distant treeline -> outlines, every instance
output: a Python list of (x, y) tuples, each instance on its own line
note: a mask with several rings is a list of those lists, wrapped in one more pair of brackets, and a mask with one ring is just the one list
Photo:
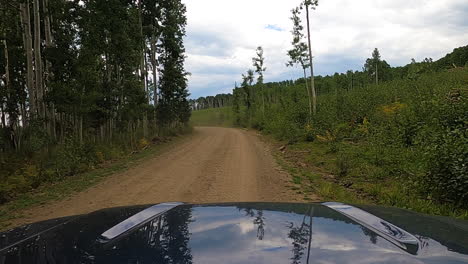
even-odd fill
[[(315, 83), (318, 94), (324, 94), (344, 90), (348, 91), (355, 88), (364, 87), (375, 83), (375, 63), (378, 63), (378, 82), (384, 82), (398, 79), (402, 80), (407, 79), (415, 79), (423, 73), (434, 72), (462, 67), (467, 67), (468, 61), (468, 46), (457, 48), (455, 50), (439, 60), (435, 61), (431, 58), (427, 58), (420, 62), (411, 59), (411, 63), (407, 65), (398, 67), (391, 67), (386, 61), (379, 58), (368, 58), (361, 71), (352, 71), (350, 70), (345, 73), (336, 73), (332, 75), (322, 76), (315, 76)], [(189, 100), (192, 110), (197, 110), (232, 106), (240, 98), (235, 98), (242, 96), (242, 88), (235, 87), (232, 94), (219, 94), (215, 96), (202, 97)], [(273, 90), (276, 87), (284, 88), (292, 85), (305, 84), (305, 78), (300, 78), (296, 80), (289, 80), (278, 82), (271, 82), (264, 84), (265, 90), (265, 97), (268, 102), (277, 102)]]
[(233, 102), (233, 98), (232, 94), (219, 94), (215, 96), (213, 96), (201, 97), (197, 99), (190, 99), (189, 101), (192, 111), (201, 110), (212, 108), (220, 108), (225, 107), (232, 106)]

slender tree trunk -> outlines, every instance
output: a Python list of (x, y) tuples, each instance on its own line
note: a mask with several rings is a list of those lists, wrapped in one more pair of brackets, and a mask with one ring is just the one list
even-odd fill
[(378, 63), (377, 61), (375, 65), (376, 73), (376, 77), (375, 82), (376, 80), (376, 85), (378, 85)]
[[(4, 34), (3, 47), (4, 45), (5, 73), (5, 85), (7, 97), (8, 102), (10, 97), (11, 99), (11, 85), (10, 81), (9, 60), (8, 46), (7, 42), (6, 37)], [(17, 144), (19, 139), (15, 134), (15, 130), (19, 129), (19, 126), (17, 126), (17, 120), (13, 119), (12, 121), (9, 115), (10, 134), (13, 144), (17, 150), (20, 148), (19, 144)], [(3, 110), (3, 102), (2, 105), (2, 118), (4, 117)], [(5, 124), (6, 126), (6, 121)]]
[(5, 70), (5, 90), (9, 92), (11, 87), (9, 86), (11, 85), (10, 80), (9, 61), (9, 58), (8, 45), (5, 34), (4, 35), (3, 44), (4, 48)]
[(307, 68), (303, 67), (303, 71), (304, 75), (306, 89), (308, 97), (309, 109), (309, 123), (310, 123), (312, 115), (312, 101), (310, 91), (308, 84), (308, 82), (306, 73), (306, 69)]
[(34, 22), (34, 59), (35, 75), (35, 79), (37, 94), (37, 100), (39, 117), (44, 118), (45, 116), (45, 110), (43, 98), (44, 94), (43, 83), (43, 73), (41, 51), (41, 34), (40, 15), (40, 11), (39, 0), (33, 0)]
[[(53, 48), (53, 38), (51, 28), (48, 0), (42, 0), (42, 4), (44, 15), (44, 24), (45, 40), (45, 44), (47, 48)], [(49, 107), (46, 107), (47, 117), (48, 115), (47, 126), (49, 131), (49, 135), (54, 139), (56, 138), (56, 118), (55, 107), (52, 102)], [(48, 87), (50, 80), (53, 76), (50, 70), (52, 65), (51, 66), (51, 62), (46, 59), (45, 62), (44, 85), (44, 91), (45, 93), (49, 92)]]
[[(7, 93), (7, 103), (10, 92), (11, 87), (10, 78), (10, 63), (8, 53), (8, 44), (6, 39), (6, 35), (7, 34), (3, 33), (3, 46), (5, 58), (5, 90)], [(3, 107), (3, 102), (1, 103), (2, 117), (2, 123), (3, 127), (6, 127), (6, 116)]]
[(146, 92), (148, 106), (151, 102), (150, 94), (149, 83), (149, 70), (148, 63), (149, 65), (148, 57), (147, 55), (149, 51), (147, 47), (144, 48), (146, 48), (145, 51), (144, 62), (145, 70), (145, 74)]
[(49, 5), (48, 0), (42, 0), (42, 3), (44, 15), (44, 28), (46, 45), (47, 47), (51, 47), (53, 44), (53, 38), (51, 30), (51, 25), (50, 20), (51, 22), (48, 6), (49, 8)]
[(20, 104), (20, 109), (21, 117), (22, 127), (27, 127), (28, 123), (26, 122), (28, 122), (27, 117), (26, 102), (24, 101), (23, 100)]
[(264, 85), (262, 82), (261, 86), (262, 94), (262, 113), (264, 119), (265, 117), (265, 105), (264, 90)]
[(129, 132), (127, 132), (130, 136), (130, 141), (132, 151), (134, 149), (133, 144), (133, 139), (131, 126), (131, 122), (132, 121), (128, 120), (127, 125), (127, 131)]
[[(146, 59), (145, 60), (146, 54), (146, 48), (145, 38), (143, 34), (143, 29), (142, 12), (142, 8), (141, 4), (142, 2), (141, 0), (138, 2), (139, 14), (139, 19), (140, 33), (142, 48), (141, 46), (141, 51), (140, 72), (140, 79), (143, 84), (143, 92), (144, 90), (146, 96), (148, 96), (147, 86), (146, 79), (147, 74), (145, 65)], [(146, 139), (148, 132), (148, 118), (146, 110), (143, 117), (143, 135)], [(146, 98), (147, 100), (148, 102), (148, 98)]]
[(154, 105), (156, 108), (158, 101), (158, 91), (157, 86), (158, 88), (157, 71), (157, 54), (156, 47), (157, 39), (156, 34), (153, 33), (152, 39), (151, 42), (151, 57), (152, 71), (153, 79), (154, 99)]
[(143, 30), (142, 13), (141, 0), (138, 3), (139, 14), (138, 17), (139, 21), (139, 25), (141, 41), (141, 48), (140, 53), (141, 51), (140, 64), (140, 81), (141, 81), (143, 85), (143, 89), (146, 94), (147, 88), (146, 90), (145, 75), (145, 55), (146, 51), (145, 46), (145, 39), (143, 35)]
[[(5, 63), (5, 89), (7, 92), (10, 88), (10, 84), (9, 67), (9, 62), (8, 47), (6, 37), (4, 32), (4, 38), (3, 43), (4, 47)], [(6, 129), (6, 117), (4, 107), (4, 103), (2, 102), (0, 102), (1, 117), (2, 127), (5, 127)]]
[(36, 89), (34, 81), (33, 56), (33, 51), (32, 42), (30, 17), (29, 0), (26, 0), (26, 2), (20, 4), (20, 15), (22, 24), (23, 32), (23, 37), (24, 47), (26, 55), (27, 68), (26, 75), (29, 100), (29, 109), (30, 117), (28, 118), (33, 118), (37, 113), (37, 106), (36, 102), (37, 98), (36, 93)]
[(79, 138), (80, 145), (84, 144), (83, 143), (83, 117), (81, 113), (79, 116), (78, 124)]
[(65, 126), (66, 118), (64, 113), (60, 113), (59, 115), (60, 121), (60, 142), (64, 142), (63, 141), (65, 137)]
[[(109, 55), (106, 51), (104, 55), (105, 59), (105, 72), (104, 81), (106, 85), (107, 88), (105, 94), (106, 92), (106, 101), (111, 102), (113, 98), (110, 91), (108, 91), (111, 80), (111, 76), (112, 72), (110, 60)], [(108, 108), (109, 107), (104, 126), (105, 126), (105, 133), (109, 142), (111, 142), (111, 130), (110, 121), (113, 117), (113, 111), (112, 113), (113, 106), (109, 104)], [(106, 41), (107, 43), (107, 39), (106, 37)]]
[(314, 79), (313, 59), (313, 57), (311, 45), (311, 39), (310, 26), (309, 11), (309, 7), (310, 6), (306, 5), (307, 26), (308, 36), (308, 45), (310, 60), (311, 83), (312, 94), (313, 102), (313, 110), (314, 116), (317, 112), (317, 102), (315, 86)]
[(109, 137), (110, 143), (112, 143), (113, 137), (113, 122), (114, 124), (113, 119), (115, 118), (111, 117), (109, 121)]
[(2, 103), (0, 104), (1, 118), (1, 123), (3, 128), (6, 128), (7, 126), (6, 121), (6, 117), (4, 108), (4, 104)]
[(104, 142), (105, 137), (104, 132), (105, 126), (106, 125), (102, 124), (100, 126), (100, 142)]

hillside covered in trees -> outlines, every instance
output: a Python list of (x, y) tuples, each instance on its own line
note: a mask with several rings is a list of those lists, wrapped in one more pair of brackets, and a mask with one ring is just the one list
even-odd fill
[[(232, 95), (217, 95), (191, 101), (192, 109), (228, 107), (232, 113), (227, 113), (225, 108), (216, 111), (206, 110), (194, 112), (195, 121), (199, 124), (233, 124), (240, 127), (251, 127), (272, 135), (302, 153), (310, 153), (290, 169), (295, 183), (302, 183), (304, 191), (318, 194), (324, 199), (362, 202), (352, 195), (351, 189), (366, 201), (407, 208), (424, 212), (468, 218), (468, 106), (466, 98), (468, 94), (468, 46), (459, 47), (437, 61), (427, 58), (419, 62), (412, 58), (410, 64), (392, 68), (376, 47), (360, 71), (349, 71), (326, 76), (314, 76), (314, 70), (309, 19), (310, 11), (318, 7), (318, 0), (304, 0), (298, 7), (291, 10), (291, 21), (293, 25), (291, 47), (287, 54), (290, 60), (285, 63), (287, 67), (298, 66), (305, 77), (295, 80), (264, 83), (268, 71), (262, 47), (258, 47), (252, 59), (252, 68), (243, 73), (240, 87), (234, 87)], [(306, 168), (312, 166), (315, 170), (301, 170), (297, 164)], [(306, 22), (301, 20), (305, 10)], [(232, 118), (226, 122), (220, 118)]]
[[(397, 206), (430, 213), (460, 216), (456, 208), (468, 208), (468, 106), (466, 98), (468, 94), (468, 46), (458, 48), (439, 60), (426, 59), (420, 63), (414, 60), (406, 66), (392, 67), (382, 58), (377, 49), (373, 53), (371, 58), (367, 59), (362, 71), (350, 71), (329, 76), (314, 76), (317, 95), (317, 112), (313, 115), (308, 98), (311, 78), (263, 84), (255, 81), (254, 71), (250, 70), (243, 77), (242, 85), (233, 90), (231, 110), (235, 126), (256, 128), (289, 144), (291, 148), (312, 152), (306, 162), (333, 174), (334, 181), (357, 190), (378, 203)], [(340, 199), (329, 193), (338, 192), (341, 186), (333, 187), (326, 185), (327, 191), (320, 190), (316, 182), (314, 191), (329, 199)], [(312, 181), (318, 176), (305, 174), (296, 178), (299, 183), (301, 177)], [(338, 188), (332, 191), (328, 188)]]
[(184, 69), (185, 51), (183, 40), (186, 23), (186, 9), (180, 0), (148, 1), (126, 0), (77, 0), (71, 1), (49, 0), (0, 0), (0, 203), (7, 201), (19, 193), (38, 186), (45, 181), (53, 181), (83, 171), (106, 160), (114, 158), (127, 151), (143, 147), (156, 136), (184, 128), (190, 117), (186, 73)]

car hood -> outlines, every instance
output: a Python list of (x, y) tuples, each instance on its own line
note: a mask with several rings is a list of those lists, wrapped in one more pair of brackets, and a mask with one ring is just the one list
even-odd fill
[(202, 263), (206, 264), (213, 263), (468, 263), (468, 224), (464, 221), (418, 214), (405, 210), (372, 206), (350, 206), (339, 204), (289, 204), (267, 203), (237, 203), (233, 204), (192, 205), (188, 204), (165, 204), (154, 206), (140, 206), (106, 209), (86, 215), (51, 220), (22, 227), (0, 234), (0, 263)]

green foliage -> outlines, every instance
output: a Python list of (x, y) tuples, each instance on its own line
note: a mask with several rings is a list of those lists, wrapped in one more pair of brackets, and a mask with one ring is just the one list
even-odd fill
[(191, 125), (196, 126), (211, 126), (218, 127), (216, 126), (225, 127), (234, 127), (234, 116), (231, 108), (227, 107), (222, 108), (217, 108), (209, 109), (194, 111), (190, 121)]
[(456, 96), (451, 95), (443, 100), (447, 101), (441, 105), (438, 112), (442, 116), (439, 122), (440, 128), (437, 133), (433, 133), (431, 144), (427, 146), (426, 152), (428, 156), (429, 170), (427, 174), (422, 180), (425, 187), (433, 197), (439, 200), (448, 201), (460, 205), (466, 206), (468, 203), (468, 110), (468, 104), (466, 100), (466, 92), (462, 95), (456, 92)]
[(336, 164), (337, 170), (336, 175), (340, 176), (338, 177), (343, 177), (347, 176), (350, 170), (351, 164), (350, 165), (350, 160), (348, 156), (343, 154), (340, 154), (337, 159)]
[(31, 123), (29, 127), (24, 131), (25, 135), (23, 136), (27, 139), (27, 143), (23, 150), (29, 155), (42, 150), (46, 147), (51, 143), (51, 139), (41, 124), (41, 123), (36, 121), (36, 122)]
[[(292, 143), (298, 143), (309, 140), (316, 140), (311, 144), (324, 144), (326, 151), (317, 155), (327, 158), (317, 158), (316, 165), (334, 173), (339, 181), (351, 182), (362, 192), (374, 198), (378, 203), (408, 208), (424, 212), (451, 214), (448, 210), (466, 207), (468, 194), (467, 157), (468, 106), (466, 101), (468, 82), (468, 69), (460, 69), (455, 71), (427, 72), (419, 72), (417, 78), (399, 78), (374, 84), (370, 81), (364, 86), (355, 85), (358, 73), (353, 73), (354, 83), (352, 90), (346, 81), (347, 75), (340, 75), (316, 78), (319, 89), (318, 113), (313, 116), (309, 126), (307, 120), (307, 93), (300, 79), (294, 85), (280, 84), (265, 84), (267, 94), (273, 95), (268, 104), (265, 118), (266, 122), (260, 123), (261, 129), (278, 139)], [(250, 117), (250, 124), (262, 116), (257, 107), (260, 99), (257, 95), (252, 98), (252, 109), (244, 114)], [(252, 86), (253, 94), (257, 94), (257, 86)], [(324, 186), (322, 191), (329, 194)]]
[[(39, 14), (24, 1), (8, 4), (3, 0), (0, 11), (0, 203), (49, 181), (54, 181), (79, 174), (109, 160), (121, 157), (125, 153), (146, 148), (150, 138), (186, 130), (191, 113), (188, 99), (187, 74), (184, 68), (185, 58), (184, 38), (186, 22), (186, 6), (179, 0), (155, 1), (133, 1), (101, 0), (70, 1), (50, 0), (43, 3)], [(35, 27), (43, 31), (38, 41), (28, 40), (28, 36), (36, 37)], [(29, 76), (42, 76), (43, 81), (29, 83)], [(33, 19), (21, 18), (20, 13), (24, 16), (39, 17), (40, 25)], [(41, 43), (40, 47), (31, 47), (30, 42)], [(149, 78), (149, 72), (154, 73), (153, 78)], [(34, 61), (28, 59), (34, 54)]]
[(364, 67), (364, 72), (368, 74), (370, 79), (376, 80), (376, 82), (385, 81), (390, 80), (391, 78), (390, 73), (391, 75), (391, 68), (389, 64), (384, 60), (381, 60), (381, 56), (379, 51), (376, 47), (372, 54), (372, 58), (367, 59), (365, 64)]
[(277, 138), (281, 140), (287, 140), (291, 142), (296, 142), (300, 140), (304, 139), (306, 131), (304, 129), (306, 125), (306, 121), (308, 116), (307, 110), (303, 108), (300, 104), (288, 103), (283, 104), (285, 105), (275, 105), (270, 107), (265, 119), (269, 121), (264, 123), (264, 130), (268, 133), (273, 134)]
[(454, 49), (454, 51), (446, 55), (446, 56), (435, 63), (433, 68), (436, 69), (449, 69), (454, 67), (463, 67), (467, 65), (468, 61), (468, 45), (466, 46), (465, 46)]
[(462, 205), (468, 204), (468, 171), (467, 167), (468, 161), (468, 136), (467, 132), (458, 129), (441, 136), (436, 145), (432, 146), (433, 150), (429, 153), (430, 157), (430, 163), (428, 175), (423, 179), (425, 186), (436, 199), (440, 200), (447, 201)]
[(187, 97), (189, 96), (187, 88), (187, 77), (188, 73), (184, 71), (185, 51), (183, 40), (185, 33), (185, 28), (187, 21), (185, 14), (186, 12), (186, 6), (180, 1), (163, 1), (160, 6), (166, 10), (171, 10), (165, 12), (165, 16), (163, 20), (166, 25), (171, 25), (162, 28), (161, 33), (161, 44), (159, 44), (161, 52), (159, 59), (163, 67), (160, 70), (161, 75), (160, 82), (161, 97), (158, 102), (157, 113), (158, 120), (165, 125), (175, 122), (188, 123), (190, 116), (190, 106)]
[(90, 144), (83, 145), (79, 144), (76, 140), (71, 139), (67, 139), (65, 143), (58, 146), (54, 151), (51, 158), (52, 162), (48, 165), (55, 171), (58, 178), (62, 178), (67, 176), (71, 176), (85, 171), (87, 170), (98, 161), (96, 154), (96, 150), (94, 149), (94, 145)]

